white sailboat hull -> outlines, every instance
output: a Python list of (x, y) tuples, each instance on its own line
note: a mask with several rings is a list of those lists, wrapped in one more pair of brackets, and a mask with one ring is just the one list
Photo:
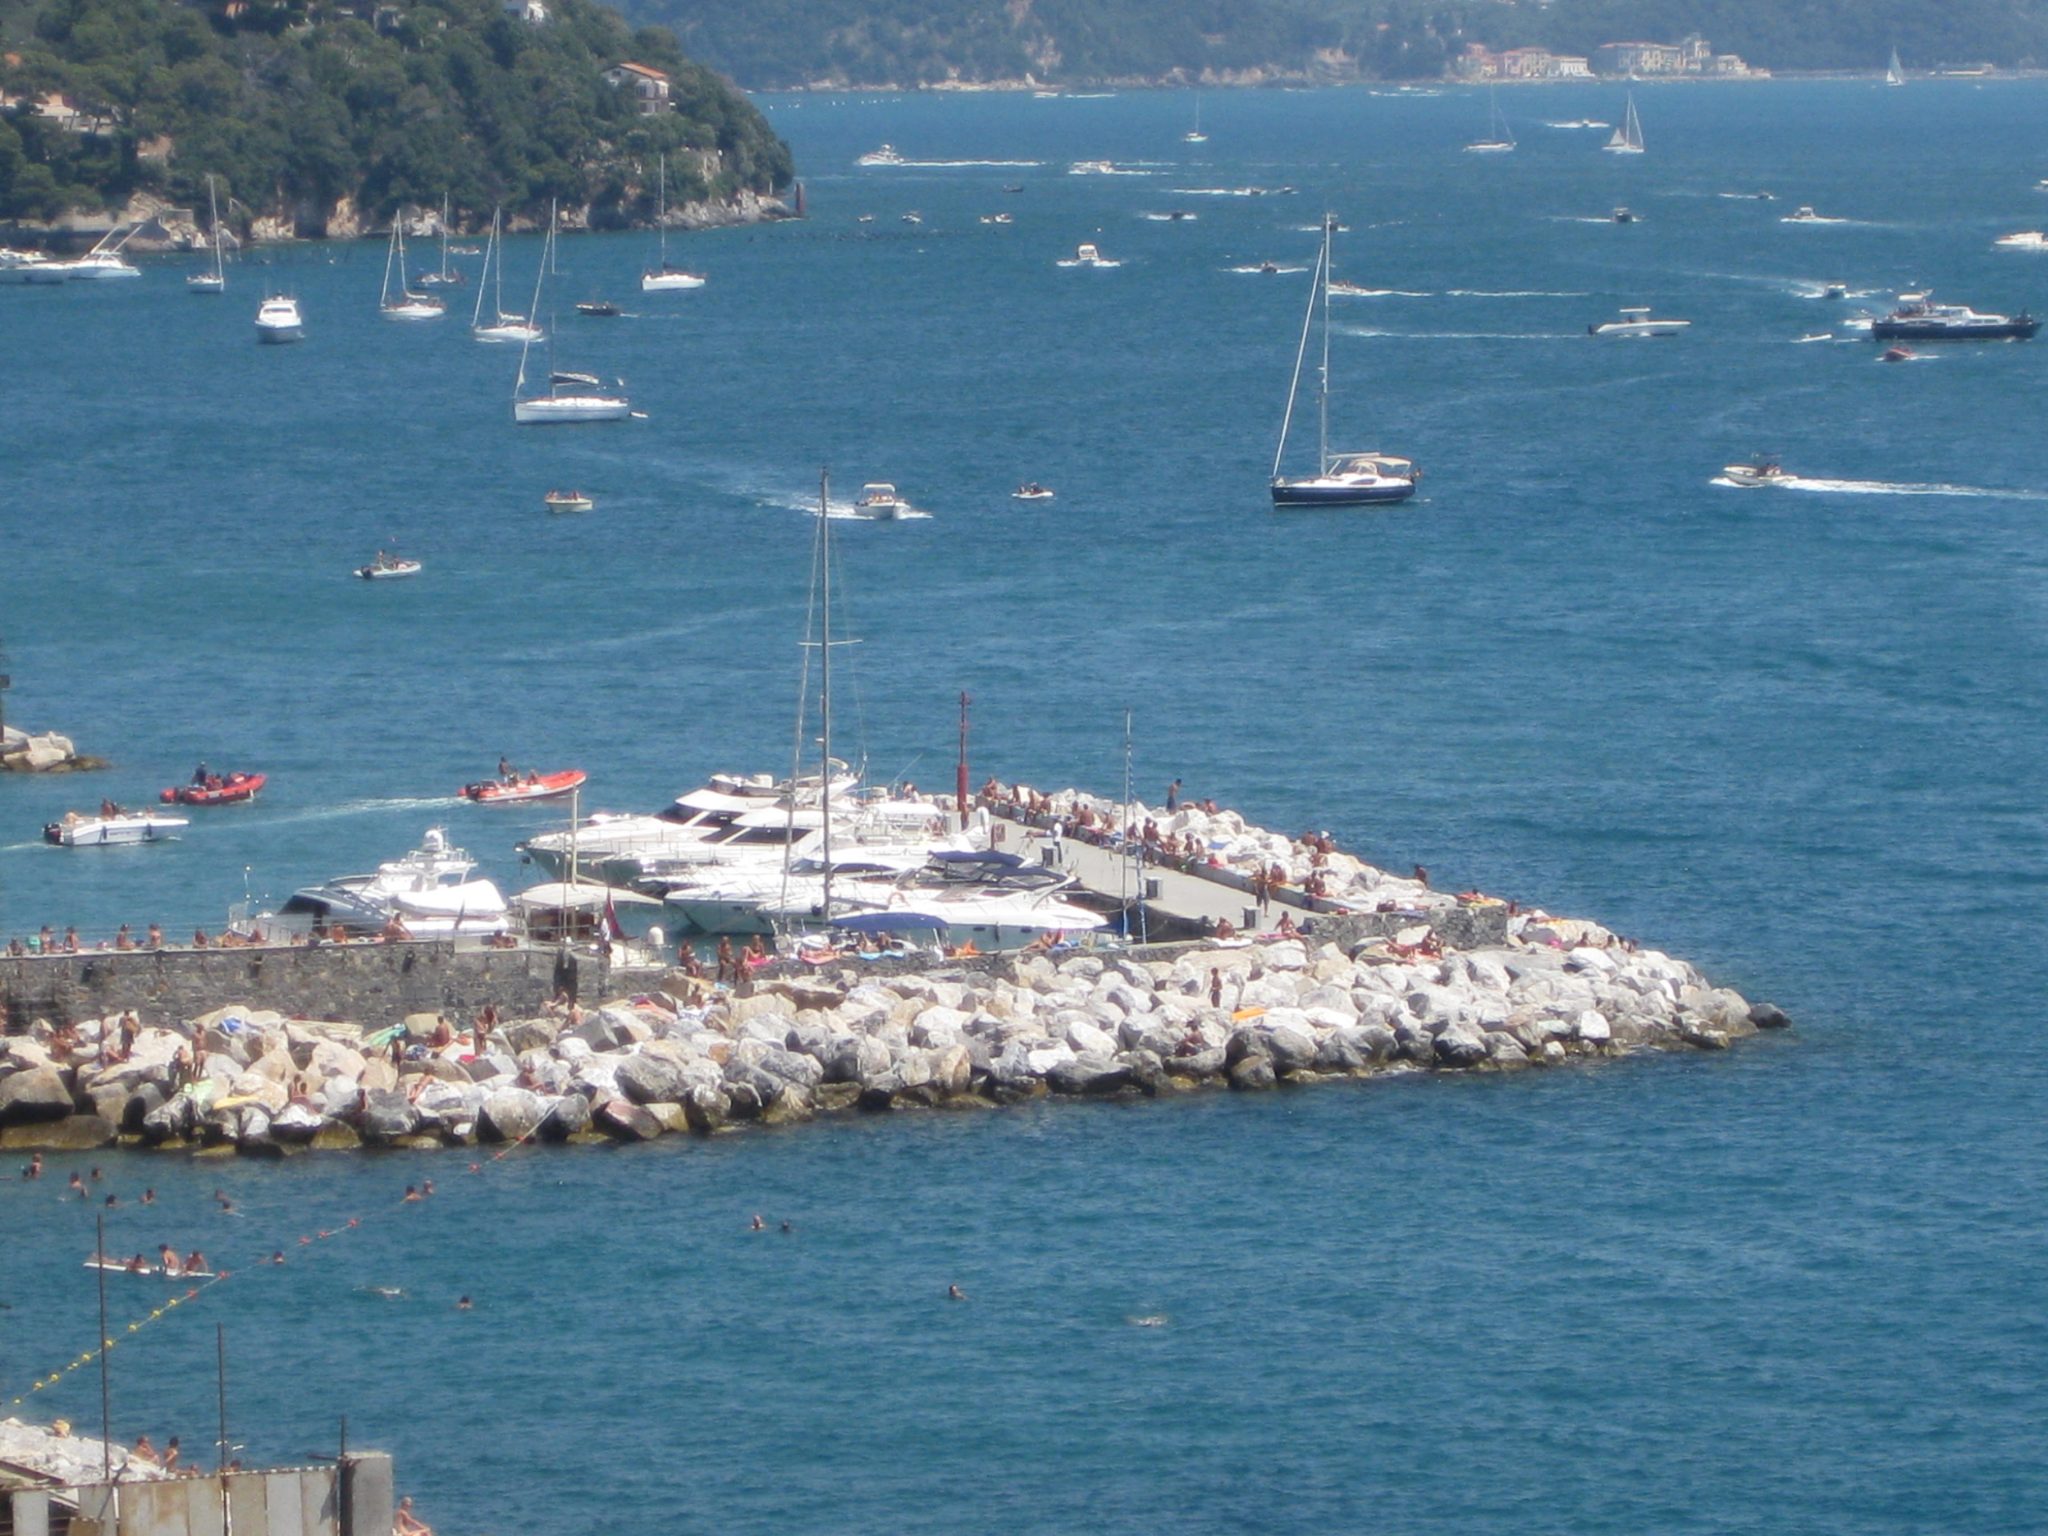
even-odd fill
[(200, 274), (187, 277), (187, 292), (196, 295), (220, 295), (224, 293), (225, 284), (222, 278), (209, 274)]
[(697, 289), (706, 286), (706, 278), (700, 275), (678, 271), (646, 272), (641, 279), (642, 292), (659, 292)]
[(630, 402), (622, 398), (598, 396), (558, 396), (514, 402), (515, 424), (562, 424), (622, 420), (630, 416)]
[(444, 317), (445, 308), (437, 302), (417, 301), (408, 301), (382, 306), (381, 313), (386, 320), (409, 322), (436, 320)]
[(479, 342), (494, 343), (525, 344), (544, 340), (544, 334), (540, 328), (521, 321), (514, 322), (502, 319), (498, 324), (472, 326), (472, 337)]

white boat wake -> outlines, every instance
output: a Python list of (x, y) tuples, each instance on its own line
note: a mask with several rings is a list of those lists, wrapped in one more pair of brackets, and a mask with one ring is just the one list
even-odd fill
[(1491, 298), (1584, 298), (1589, 296), (1587, 292), (1569, 291), (1525, 290), (1475, 290), (1453, 289), (1446, 291), (1447, 296)]
[(368, 798), (346, 801), (331, 806), (310, 808), (274, 817), (266, 815), (256, 818), (265, 827), (321, 822), (367, 815), (437, 809), (460, 803), (459, 795), (432, 797), (406, 797)]
[(1226, 197), (1253, 197), (1273, 195), (1290, 195), (1296, 190), (1291, 186), (1276, 188), (1249, 186), (1232, 188), (1218, 187), (1178, 187), (1170, 189), (1175, 195)]
[(1299, 274), (1309, 271), (1310, 267), (1298, 265), (1257, 264), (1246, 264), (1227, 267), (1226, 271), (1239, 274), (1264, 275), (1278, 275)]
[(1777, 489), (1851, 495), (1924, 496), (2015, 500), (2020, 501), (2048, 501), (2048, 491), (2000, 489), (1941, 483), (1912, 483), (1783, 475), (1771, 479), (1767, 486), (1745, 486), (1724, 476), (1714, 476), (1709, 483), (1721, 487), (1741, 489)]
[(985, 159), (901, 159), (892, 163), (899, 168), (921, 169), (968, 168), (1033, 168), (1041, 166), (1045, 163), (1039, 160)]
[(1374, 298), (1394, 297), (1403, 298), (1428, 298), (1438, 296), (1431, 292), (1406, 290), (1365, 288), (1339, 281), (1329, 285), (1330, 296), (1334, 298), (1343, 297)]

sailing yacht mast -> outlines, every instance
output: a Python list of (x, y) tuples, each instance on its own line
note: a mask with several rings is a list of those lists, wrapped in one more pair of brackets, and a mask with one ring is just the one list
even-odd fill
[[(489, 232), (484, 257), (484, 275), (488, 276), (491, 271), (491, 264), (497, 242), (498, 226), (498, 213), (494, 210), (493, 223)], [(486, 284), (479, 279), (471, 323), (473, 332), (480, 326)], [(502, 314), (501, 282), (497, 306)]]
[(821, 847), (823, 866), (822, 922), (828, 929), (831, 921), (831, 897), (832, 869), (830, 788), (832, 763), (831, 754), (831, 560), (829, 498), (829, 470), (821, 468), (820, 544), (821, 550)]
[(1318, 474), (1327, 474), (1329, 469), (1328, 436), (1330, 368), (1329, 278), (1331, 256), (1331, 236), (1335, 215), (1326, 211), (1323, 223), (1323, 241), (1316, 280), (1321, 312), (1322, 336), (1322, 354), (1318, 380), (1319, 416), (1319, 441)]

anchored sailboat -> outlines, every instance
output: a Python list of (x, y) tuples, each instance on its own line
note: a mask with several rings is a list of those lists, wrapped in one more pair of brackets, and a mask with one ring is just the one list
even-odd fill
[[(1282, 431), (1272, 470), (1271, 493), (1276, 507), (1351, 506), (1401, 501), (1413, 495), (1420, 473), (1409, 459), (1377, 452), (1331, 453), (1328, 447), (1330, 363), (1329, 295), (1332, 241), (1337, 218), (1325, 213), (1323, 239), (1299, 342)], [(1309, 341), (1320, 310), (1323, 350), (1317, 378), (1318, 454), (1315, 474), (1291, 479), (1280, 476)]]
[[(402, 212), (394, 215), (380, 300), (380, 313), (387, 319), (399, 321), (422, 321), (443, 318), (444, 306), (439, 298), (412, 291), (407, 284)], [(398, 289), (394, 297), (392, 282), (394, 266), (398, 274)]]
[(1201, 129), (1200, 113), (1201, 99), (1199, 92), (1195, 96), (1193, 127), (1183, 135), (1183, 142), (1191, 144), (1207, 143), (1208, 137)]
[(1498, 108), (1496, 87), (1489, 85), (1490, 124), (1487, 137), (1464, 146), (1466, 152), (1485, 153), (1501, 153), (1513, 151), (1517, 146), (1506, 121)]
[(1644, 152), (1644, 143), (1639, 119), (1631, 91), (1627, 95), (1625, 116), (1622, 124), (1616, 128), (1603, 149), (1611, 153), (1640, 154)]
[[(514, 419), (516, 424), (559, 424), (626, 419), (630, 414), (630, 402), (624, 395), (607, 392), (595, 375), (549, 370), (547, 394), (526, 397), (527, 366), (533, 338), (529, 338), (522, 348), (514, 395)], [(544, 279), (551, 266), (557, 235), (555, 206), (551, 201), (550, 224), (539, 267), (530, 314), (537, 316)]]
[(439, 229), (440, 261), (439, 271), (422, 274), (418, 280), (423, 287), (442, 287), (459, 285), (467, 279), (460, 269), (451, 268), (449, 263), (450, 247), (449, 241), (451, 208), (449, 195), (445, 194)]
[[(544, 339), (542, 331), (529, 317), (505, 312), (502, 306), (503, 251), (501, 209), (495, 209), (485, 250), (483, 271), (479, 278), (472, 323), (472, 337), (480, 342), (525, 344)], [(494, 320), (486, 325), (482, 318), (487, 278), (493, 298)]]
[(221, 295), (225, 286), (221, 229), (218, 212), (214, 175), (207, 176), (209, 194), (210, 228), (213, 251), (213, 265), (211, 271), (196, 273), (187, 277), (187, 291), (194, 294)]
[(676, 291), (703, 287), (707, 281), (703, 275), (671, 266), (666, 253), (665, 153), (659, 160), (657, 219), (660, 244), (660, 265), (643, 273), (641, 284), (643, 292)]

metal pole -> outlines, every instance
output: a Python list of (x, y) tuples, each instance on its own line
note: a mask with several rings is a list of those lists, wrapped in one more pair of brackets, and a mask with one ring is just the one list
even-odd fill
[(225, 1333), (224, 1324), (217, 1323), (217, 1372), (219, 1417), (218, 1472), (220, 1483), (222, 1526), (224, 1536), (232, 1536), (233, 1527), (227, 1470), (229, 1458), (229, 1440), (227, 1406)]
[(959, 732), (959, 752), (956, 773), (956, 805), (964, 832), (969, 811), (969, 788), (970, 780), (968, 760), (969, 718), (970, 695), (963, 689), (959, 696), (960, 713)]
[(96, 1216), (99, 1338), (99, 1367), (102, 1407), (103, 1481), (112, 1483), (110, 1389), (108, 1353), (109, 1347), (105, 1264), (107, 1259), (104, 1238), (104, 1215)]

